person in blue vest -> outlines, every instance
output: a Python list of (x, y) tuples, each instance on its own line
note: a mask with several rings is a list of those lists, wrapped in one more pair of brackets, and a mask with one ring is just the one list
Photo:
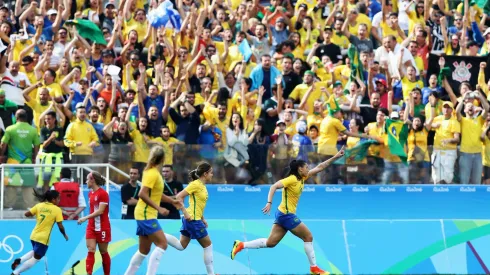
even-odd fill
[(292, 140), (293, 146), (293, 150), (295, 157), (295, 159), (300, 160), (304, 160), (302, 161), (308, 162), (308, 154), (315, 151), (314, 148), (313, 144), (310, 138), (306, 135), (307, 129), (307, 125), (305, 121), (297, 121), (296, 126), (297, 134), (294, 135)]

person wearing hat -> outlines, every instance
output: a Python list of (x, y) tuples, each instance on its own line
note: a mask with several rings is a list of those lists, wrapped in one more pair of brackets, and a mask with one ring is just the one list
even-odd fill
[(293, 157), (298, 160), (302, 160), (308, 163), (308, 155), (315, 151), (311, 140), (306, 133), (307, 133), (307, 123), (303, 120), (301, 120), (296, 123), (296, 131), (297, 133), (293, 136), (292, 140), (293, 148)]
[(461, 125), (459, 121), (453, 117), (454, 105), (451, 101), (445, 101), (443, 104), (443, 115), (435, 117), (431, 127), (435, 129), (434, 148), (431, 159), (432, 165), (432, 179), (435, 185), (436, 184), (444, 183), (449, 184), (453, 183), (454, 173), (454, 167), (457, 156), (457, 146), (460, 141), (461, 133)]
[(78, 163), (83, 164), (90, 163), (92, 159), (92, 156), (94, 153), (93, 149), (100, 144), (98, 136), (95, 129), (90, 122), (86, 120), (87, 115), (86, 112), (86, 106), (82, 103), (78, 103), (76, 106), (76, 120), (70, 123), (66, 131), (64, 138), (64, 145), (70, 149), (71, 161), (73, 163)]
[[(464, 95), (464, 99), (458, 105), (456, 109), (456, 115), (457, 119), (461, 124), (461, 142), (459, 152), (459, 168), (460, 184), (481, 184), (481, 177), (483, 168), (482, 163), (482, 147), (480, 138), (483, 131), (483, 126), (489, 110), (489, 103), (483, 94), (478, 91), (473, 92), (468, 92)], [(479, 115), (476, 110), (473, 101), (475, 97), (480, 101), (483, 110)], [(465, 117), (461, 115), (464, 106)], [(471, 99), (466, 103), (465, 99)]]
[(290, 153), (291, 146), (290, 137), (285, 133), (286, 129), (286, 124), (283, 119), (276, 122), (276, 128), (277, 132), (270, 136), (271, 144), (272, 142), (271, 149), (273, 153), (273, 158), (271, 162), (273, 171), (274, 177), (279, 178), (281, 177), (285, 169), (288, 165), (290, 157), (289, 153)]
[(114, 19), (116, 15), (116, 8), (113, 2), (107, 2), (105, 5), (105, 10), (103, 14), (99, 15), (102, 27), (102, 28), (106, 28), (108, 29), (110, 33), (112, 33), (114, 29)]

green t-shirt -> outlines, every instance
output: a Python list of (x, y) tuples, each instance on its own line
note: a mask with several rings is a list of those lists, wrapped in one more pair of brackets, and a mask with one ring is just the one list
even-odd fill
[(17, 123), (8, 127), (7, 128), (1, 142), (8, 144), (8, 158), (13, 159), (19, 161), (19, 163), (23, 163), (32, 161), (32, 156), (33, 146), (37, 146), (40, 145), (40, 139), (36, 129), (27, 123), (25, 122), (17, 122)]

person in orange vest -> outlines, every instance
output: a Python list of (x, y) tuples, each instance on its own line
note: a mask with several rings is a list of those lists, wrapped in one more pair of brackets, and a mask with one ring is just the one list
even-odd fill
[(58, 205), (62, 210), (64, 220), (79, 220), (79, 214), (86, 208), (86, 204), (85, 199), (83, 195), (83, 191), (79, 184), (79, 183), (72, 181), (71, 176), (71, 172), (70, 168), (61, 168), (60, 178), (60, 182), (54, 183), (52, 188), (60, 193), (60, 201)]

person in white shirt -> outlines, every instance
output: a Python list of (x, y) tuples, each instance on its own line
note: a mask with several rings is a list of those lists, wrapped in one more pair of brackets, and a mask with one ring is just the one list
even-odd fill
[[(396, 39), (393, 35), (389, 35), (383, 38), (383, 45), (376, 50), (374, 60), (381, 64), (386, 63), (388, 64), (388, 68), (392, 77), (400, 77), (398, 72), (399, 62), (399, 57), (402, 53), (401, 49), (405, 47), (403, 47), (397, 43)], [(416, 65), (414, 58), (411, 53), (406, 49), (403, 53), (403, 64), (402, 69), (405, 74), (406, 72), (406, 66), (412, 65), (416, 70), (416, 75), (421, 75)]]
[(25, 101), (22, 95), (22, 90), (27, 87), (31, 85), (31, 83), (25, 73), (19, 72), (20, 66), (19, 61), (10, 62), (8, 69), (4, 68), (0, 68), (1, 82), (0, 87), (4, 90), (6, 95), (6, 99), (10, 100), (19, 106), (24, 106)]
[(68, 32), (66, 28), (62, 27), (58, 30), (58, 41), (54, 44), (53, 55), (60, 59), (63, 57), (64, 57), (66, 45), (68, 44), (67, 42)]

